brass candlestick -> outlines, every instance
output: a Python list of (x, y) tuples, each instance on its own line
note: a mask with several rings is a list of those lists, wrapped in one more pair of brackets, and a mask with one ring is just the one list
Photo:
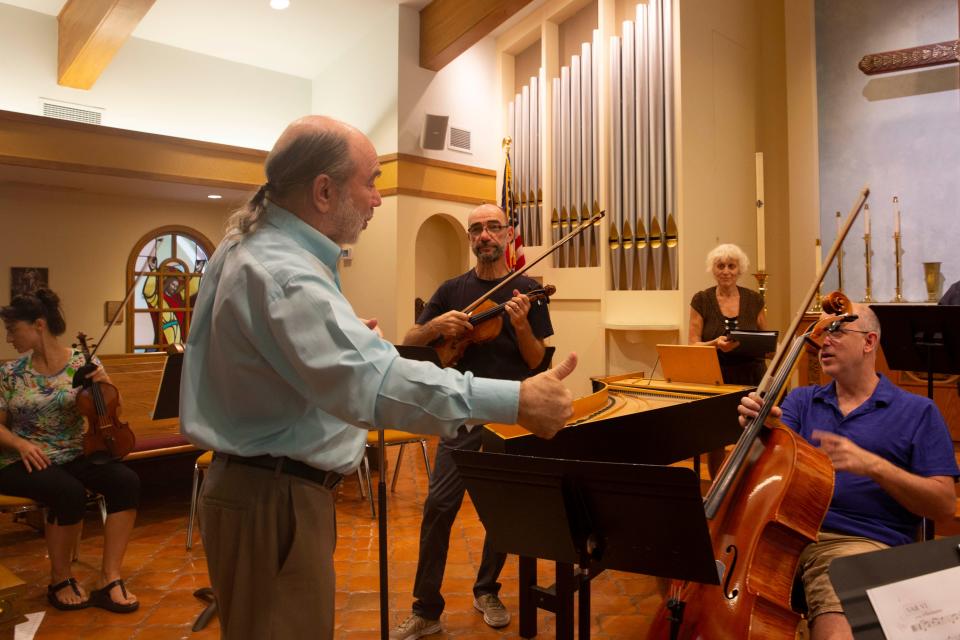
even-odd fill
[(923, 262), (924, 276), (928, 297), (927, 302), (938, 302), (940, 295), (940, 283), (941, 275), (940, 270), (941, 262)]
[(871, 245), (871, 235), (867, 233), (863, 236), (865, 247), (865, 273), (866, 277), (865, 286), (865, 294), (862, 302), (870, 303), (874, 301), (871, 295), (872, 274), (871, 271), (871, 258), (872, 254)]
[[(820, 313), (822, 310), (822, 278), (819, 284), (818, 283), (816, 294), (812, 302), (811, 307), (806, 311), (809, 313)], [(815, 254), (816, 274), (819, 278), (822, 269), (821, 266), (821, 242), (818, 237), (815, 241)]]
[(818, 285), (816, 295), (814, 298), (811, 306), (808, 310), (808, 312), (813, 313), (818, 313), (822, 312), (822, 283)]
[[(836, 258), (838, 282), (837, 290), (842, 292), (844, 290), (843, 267), (844, 251), (842, 246), (837, 250)], [(838, 236), (839, 235), (841, 214), (840, 211), (836, 212)]]
[(768, 275), (766, 272), (761, 270), (753, 274), (756, 279), (758, 283), (758, 291), (762, 299), (764, 304), (764, 308), (766, 308), (766, 302), (765, 298), (766, 290), (766, 282)]
[(899, 231), (897, 231), (893, 234), (895, 249), (896, 279), (894, 303), (898, 303), (903, 302), (902, 289), (902, 262), (901, 258), (902, 254), (901, 245), (901, 235)]

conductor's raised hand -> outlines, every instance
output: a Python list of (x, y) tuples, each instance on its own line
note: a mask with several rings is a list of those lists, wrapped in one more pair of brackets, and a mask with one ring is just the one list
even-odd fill
[(472, 330), (473, 326), (470, 322), (467, 314), (457, 310), (451, 310), (431, 320), (429, 323), (432, 329), (439, 335), (450, 338), (454, 338)]
[(562, 382), (577, 366), (577, 355), (572, 353), (558, 365), (542, 373), (527, 379), (521, 383), (518, 416), (518, 423), (539, 437), (548, 439), (553, 437), (573, 415), (573, 399), (571, 393)]
[[(738, 407), (739, 421), (741, 427), (745, 427), (747, 423), (758, 415), (763, 401), (759, 394), (753, 392), (743, 397)], [(779, 418), (783, 412), (778, 406), (774, 405), (770, 411), (769, 416), (775, 418)]]

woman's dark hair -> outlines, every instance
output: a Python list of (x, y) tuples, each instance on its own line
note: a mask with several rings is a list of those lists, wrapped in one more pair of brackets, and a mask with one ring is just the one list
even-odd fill
[(60, 300), (57, 294), (46, 288), (41, 288), (32, 292), (15, 296), (9, 305), (0, 309), (0, 317), (6, 325), (18, 321), (31, 323), (40, 318), (44, 319), (51, 334), (55, 336), (62, 335), (66, 329), (66, 322), (60, 304)]

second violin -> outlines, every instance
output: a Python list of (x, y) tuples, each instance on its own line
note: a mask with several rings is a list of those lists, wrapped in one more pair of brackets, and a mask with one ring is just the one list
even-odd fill
[[(488, 299), (477, 306), (470, 314), (470, 323), (475, 329), (456, 338), (449, 338), (439, 337), (431, 346), (436, 350), (442, 365), (446, 367), (455, 365), (462, 358), (465, 351), (469, 346), (490, 341), (496, 338), (501, 332), (503, 324), (503, 312), (507, 303), (496, 304)], [(545, 285), (544, 287), (532, 290), (526, 293), (531, 303), (548, 298), (556, 292), (556, 288), (552, 285)]]

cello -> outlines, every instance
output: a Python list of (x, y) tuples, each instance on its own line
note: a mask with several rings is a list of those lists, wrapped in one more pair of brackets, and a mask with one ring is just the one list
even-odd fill
[[(794, 639), (800, 615), (791, 608), (792, 587), (801, 551), (816, 538), (833, 494), (834, 472), (829, 457), (786, 426), (767, 417), (785, 389), (798, 358), (809, 341), (815, 341), (827, 328), (856, 318), (850, 314), (850, 302), (839, 291), (827, 296), (822, 303), (826, 316), (789, 344), (784, 340), (757, 390), (763, 400), (758, 416), (749, 422), (704, 499), (720, 585), (677, 582), (671, 583), (666, 604), (658, 613), (648, 632), (648, 638), (702, 638), (706, 640)], [(864, 187), (788, 332), (795, 336), (803, 316), (870, 191)]]

